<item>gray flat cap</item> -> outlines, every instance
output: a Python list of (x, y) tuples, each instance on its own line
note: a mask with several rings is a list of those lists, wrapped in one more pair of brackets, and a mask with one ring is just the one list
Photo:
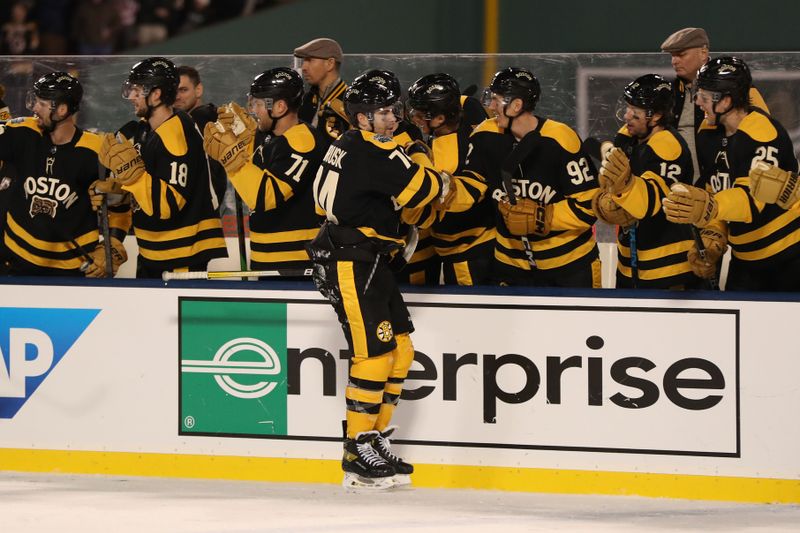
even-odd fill
[(294, 49), (294, 56), (300, 58), (319, 58), (323, 59), (334, 58), (337, 62), (341, 62), (343, 57), (343, 52), (341, 47), (337, 41), (329, 38), (317, 38), (301, 46)]
[(678, 52), (690, 48), (709, 46), (709, 40), (706, 31), (701, 28), (694, 28), (690, 27), (679, 30), (672, 34), (660, 45), (663, 52)]

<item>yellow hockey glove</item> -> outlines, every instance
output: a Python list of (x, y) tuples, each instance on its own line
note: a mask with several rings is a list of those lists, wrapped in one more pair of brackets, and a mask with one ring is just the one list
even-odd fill
[(498, 209), (510, 233), (516, 236), (526, 236), (532, 234), (540, 236), (545, 236), (550, 233), (553, 215), (553, 206), (544, 204), (527, 198), (518, 198), (516, 204), (513, 205), (506, 201), (502, 201), (498, 202)]
[(689, 185), (677, 183), (672, 185), (671, 191), (662, 203), (667, 220), (674, 223), (687, 224), (693, 224), (698, 227), (704, 227), (717, 216), (718, 208), (717, 203), (712, 194), (702, 189)]
[(592, 198), (592, 210), (599, 219), (609, 224), (627, 227), (638, 221), (613, 200), (613, 195), (606, 191), (599, 190)]
[(775, 204), (784, 209), (788, 209), (800, 199), (800, 185), (797, 174), (759, 161), (749, 172), (750, 184), (750, 191), (755, 199), (768, 204)]
[(101, 164), (112, 171), (116, 180), (122, 185), (131, 185), (140, 179), (146, 170), (141, 156), (130, 140), (126, 139), (121, 143), (113, 133), (108, 133), (103, 136), (103, 140), (98, 154), (98, 158)]
[(95, 180), (88, 189), (89, 199), (93, 210), (97, 211), (101, 206), (104, 198), (108, 198), (108, 205), (117, 205), (125, 192), (121, 187), (120, 183), (112, 179), (106, 180)]
[(630, 162), (622, 149), (616, 147), (611, 149), (607, 156), (603, 162), (599, 172), (599, 184), (601, 188), (615, 195), (619, 195), (625, 193), (633, 186), (633, 182), (631, 173)]
[(226, 130), (231, 132), (240, 140), (246, 140), (248, 145), (255, 136), (257, 125), (256, 121), (236, 102), (235, 101), (218, 108), (218, 115), (217, 122)]
[[(105, 253), (104, 245), (100, 242), (93, 251), (89, 253), (93, 261), (88, 267), (85, 272), (85, 277), (96, 278), (102, 278), (106, 277), (105, 266), (106, 268)], [(112, 275), (115, 276), (120, 266), (127, 261), (128, 257), (124, 245), (116, 238), (110, 236), (112, 268)]]
[(710, 279), (716, 276), (716, 266), (727, 250), (727, 239), (725, 235), (714, 229), (710, 228), (701, 230), (700, 234), (705, 250), (705, 258), (702, 258), (695, 244), (687, 253), (687, 259), (694, 274), (703, 279)]
[(249, 141), (243, 138), (239, 138), (230, 131), (226, 129), (214, 122), (210, 122), (206, 124), (204, 131), (204, 149), (208, 156), (222, 164), (226, 172), (229, 176), (234, 174), (243, 168), (249, 159), (248, 151)]

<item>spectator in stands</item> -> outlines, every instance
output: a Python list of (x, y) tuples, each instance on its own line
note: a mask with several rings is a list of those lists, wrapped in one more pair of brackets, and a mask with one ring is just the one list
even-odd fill
[(39, 37), (36, 23), (28, 20), (28, 16), (29, 8), (27, 2), (19, 1), (12, 5), (10, 20), (2, 26), (2, 42), (0, 42), (0, 50), (3, 54), (12, 55), (23, 55), (36, 53), (39, 47)]
[(311, 86), (304, 96), (299, 112), (300, 119), (309, 123), (323, 133), (331, 142), (350, 127), (344, 108), (342, 97), (347, 87), (340, 77), (340, 70), (343, 57), (342, 47), (335, 40), (327, 38), (317, 38), (295, 49), (294, 56), (299, 60), (304, 80)]
[(136, 45), (137, 39), (137, 30), (136, 23), (137, 17), (140, 7), (138, 0), (114, 0), (115, 7), (119, 15), (119, 21), (120, 25), (115, 46), (115, 50), (122, 51), (132, 48)]
[(40, 47), (39, 52), (46, 55), (66, 55), (68, 51), (68, 41), (70, 30), (72, 0), (38, 0), (36, 7), (36, 19), (37, 25), (40, 30)]
[(111, 0), (81, 0), (74, 15), (72, 25), (72, 34), (77, 46), (77, 53), (84, 55), (108, 55), (114, 51), (115, 40), (121, 26), (116, 4)]
[(166, 39), (168, 35), (168, 26), (172, 13), (172, 2), (169, 0), (141, 0), (141, 8), (139, 12), (138, 29), (138, 42), (139, 46), (144, 46), (162, 41)]

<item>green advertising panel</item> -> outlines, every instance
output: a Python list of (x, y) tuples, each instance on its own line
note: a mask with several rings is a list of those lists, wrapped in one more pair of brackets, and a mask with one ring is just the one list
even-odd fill
[(207, 298), (203, 299), (181, 298), (179, 303), (180, 315), (180, 434), (281, 435), (287, 435), (286, 322), (286, 303), (245, 301)]

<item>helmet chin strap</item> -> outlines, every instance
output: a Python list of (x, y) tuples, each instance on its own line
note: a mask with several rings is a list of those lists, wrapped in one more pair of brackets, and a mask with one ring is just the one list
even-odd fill
[(49, 134), (53, 132), (58, 125), (60, 123), (67, 119), (72, 113), (68, 113), (64, 117), (60, 119), (56, 119), (55, 115), (58, 105), (53, 101), (51, 104), (49, 117), (50, 121), (50, 125), (42, 128), (44, 132)]
[(715, 125), (721, 125), (721, 118), (725, 115), (731, 112), (735, 108), (731, 105), (725, 112), (717, 112), (717, 105), (721, 102), (721, 98), (719, 101), (713, 102), (713, 106), (712, 109), (714, 113), (715, 117)]

